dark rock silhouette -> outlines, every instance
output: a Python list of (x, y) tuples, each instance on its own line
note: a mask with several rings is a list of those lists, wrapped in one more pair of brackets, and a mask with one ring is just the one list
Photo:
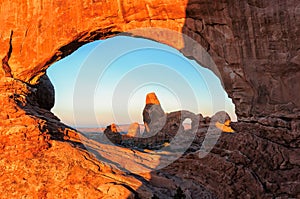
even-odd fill
[(112, 142), (115, 144), (120, 144), (122, 140), (122, 137), (116, 125), (117, 124), (112, 123), (114, 124), (112, 124), (108, 126), (107, 127), (104, 131), (104, 135)]
[(149, 135), (150, 136), (160, 131), (161, 129), (164, 125), (166, 116), (155, 93), (153, 91), (152, 93), (148, 93), (146, 97), (146, 102), (145, 107), (143, 110), (143, 119), (145, 127), (145, 133), (146, 131)]
[(39, 83), (36, 86), (36, 96), (37, 102), (41, 108), (48, 109), (46, 110), (51, 110), (51, 108), (53, 108), (55, 100), (54, 87), (51, 82), (47, 75), (45, 74), (39, 79)]

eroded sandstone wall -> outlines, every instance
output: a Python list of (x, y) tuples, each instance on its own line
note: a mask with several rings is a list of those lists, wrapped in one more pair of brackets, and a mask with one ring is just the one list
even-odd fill
[(34, 84), (41, 73), (45, 71), (50, 64), (70, 54), (83, 44), (99, 39), (104, 39), (124, 31), (141, 27), (149, 27), (154, 26), (166, 27), (178, 31), (180, 31), (184, 23), (186, 1), (179, 0), (175, 1), (171, 0), (151, 1), (91, 1), (87, 0), (77, 1), (54, 1), (50, 0), (33, 2), (29, 1), (25, 2), (21, 0), (11, 1), (5, 0), (0, 3), (1, 13), (0, 18), (2, 22), (1, 34), (0, 57), (2, 58), (6, 56), (11, 46), (12, 51), (7, 62), (11, 69), (11, 73), (14, 77)]
[[(178, 0), (142, 1), (44, 1), (34, 2), (12, 1), (5, 0), (0, 3), (2, 27), (0, 31), (0, 58), (2, 58), (1, 76), (10, 76), (32, 84), (36, 83), (38, 79), (52, 63), (68, 55), (85, 43), (113, 36), (121, 32), (131, 31), (138, 28), (153, 27), (165, 28), (184, 33), (201, 44), (212, 57), (218, 68), (211, 68), (220, 78), (227, 92), (235, 104), (237, 113), (240, 119), (258, 120), (256, 118), (265, 116), (295, 118), (299, 116), (300, 96), (296, 91), (300, 89), (299, 84), (300, 74), (299, 70), (300, 58), (299, 52), (300, 20), (300, 3), (294, 0), (278, 1), (274, 2), (249, 0), (239, 1), (219, 1), (215, 2), (199, 0), (182, 1)], [(157, 35), (147, 36), (183, 51), (187, 55), (203, 64), (203, 62), (196, 52), (190, 52), (192, 48), (184, 38), (171, 39), (164, 35), (157, 32)]]
[(268, 116), (281, 117), (299, 117), (300, 96), (295, 90), (299, 90), (300, 68), (300, 53), (299, 48), (300, 44), (299, 40), (300, 32), (300, 3), (295, 1), (255, 1), (251, 0), (245, 1), (221, 1), (215, 2), (191, 0), (187, 6), (187, 18), (183, 32), (195, 37), (208, 51), (212, 55), (220, 73), (226, 90), (236, 105), (237, 113), (240, 119), (252, 117)]

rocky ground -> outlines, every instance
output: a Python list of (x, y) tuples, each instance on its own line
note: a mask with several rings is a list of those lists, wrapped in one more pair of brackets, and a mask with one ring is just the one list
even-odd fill
[[(154, 169), (149, 169), (151, 178), (146, 184), (150, 184), (152, 190), (161, 190), (169, 196), (174, 195), (174, 190), (181, 189), (186, 195), (195, 198), (205, 195), (209, 198), (272, 198), (276, 196), (283, 198), (298, 198), (300, 195), (299, 189), (300, 183), (300, 178), (299, 173), (300, 169), (299, 148), (293, 148), (286, 146), (282, 143), (273, 142), (264, 136), (275, 131), (281, 131), (282, 134), (287, 133), (285, 129), (267, 127), (260, 124), (256, 124), (241, 122), (231, 123), (236, 133), (223, 133), (215, 146), (209, 154), (203, 158), (200, 158), (199, 150), (203, 140), (203, 133), (198, 133), (194, 141), (187, 151), (182, 156), (172, 163), (163, 168), (159, 169), (155, 169), (155, 161), (159, 161), (162, 154), (156, 151), (118, 148), (118, 152), (111, 153), (112, 151), (102, 146), (100, 152), (103, 157), (109, 158), (117, 165), (127, 168), (138, 175), (145, 177), (139, 172), (142, 170), (148, 171), (149, 167)], [(122, 162), (125, 156), (126, 162)], [(159, 193), (158, 195), (165, 197)]]
[[(300, 166), (298, 132), (292, 138), (292, 131), (284, 127), (271, 127), (256, 123), (257, 124), (242, 122), (232, 123), (235, 133), (222, 133), (217, 143), (210, 153), (203, 158), (197, 149), (201, 137), (195, 140), (190, 150), (181, 156), (168, 151), (138, 150), (98, 142), (88, 138), (79, 132), (64, 125), (50, 112), (35, 105), (29, 94), (32, 88), (22, 82), (6, 78), (1, 87), (1, 100), (0, 157), (0, 175), (1, 198), (154, 198), (174, 198), (178, 197), (195, 198), (203, 197), (210, 198), (295, 198), (299, 197), (299, 181)], [(269, 139), (274, 132), (285, 137), (282, 139)], [(170, 163), (170, 159), (175, 161)]]

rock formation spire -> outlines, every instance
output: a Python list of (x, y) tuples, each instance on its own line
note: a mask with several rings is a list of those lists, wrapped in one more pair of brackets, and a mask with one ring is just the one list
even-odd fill
[(164, 125), (166, 117), (165, 113), (162, 108), (158, 99), (155, 93), (153, 91), (152, 93), (148, 93), (146, 97), (146, 103), (145, 107), (143, 111), (143, 120), (145, 127), (145, 132), (150, 133), (148, 132), (154, 133), (158, 132)]

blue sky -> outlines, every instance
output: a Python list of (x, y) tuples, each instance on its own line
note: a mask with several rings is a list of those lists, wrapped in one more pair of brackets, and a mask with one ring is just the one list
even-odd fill
[(52, 111), (65, 123), (72, 126), (83, 127), (90, 127), (105, 126), (111, 123), (124, 124), (135, 122), (142, 123), (142, 113), (145, 103), (146, 94), (154, 91), (157, 95), (165, 112), (170, 112), (178, 110), (188, 110), (196, 113), (200, 113), (205, 116), (210, 116), (216, 112), (222, 110), (226, 110), (230, 115), (233, 120), (237, 119), (234, 113), (234, 106), (222, 87), (220, 81), (211, 71), (200, 66), (197, 63), (186, 58), (177, 50), (166, 45), (145, 39), (122, 36), (112, 38), (101, 41), (96, 41), (83, 46), (69, 56), (53, 64), (47, 71), (47, 73), (55, 88), (55, 105)]

